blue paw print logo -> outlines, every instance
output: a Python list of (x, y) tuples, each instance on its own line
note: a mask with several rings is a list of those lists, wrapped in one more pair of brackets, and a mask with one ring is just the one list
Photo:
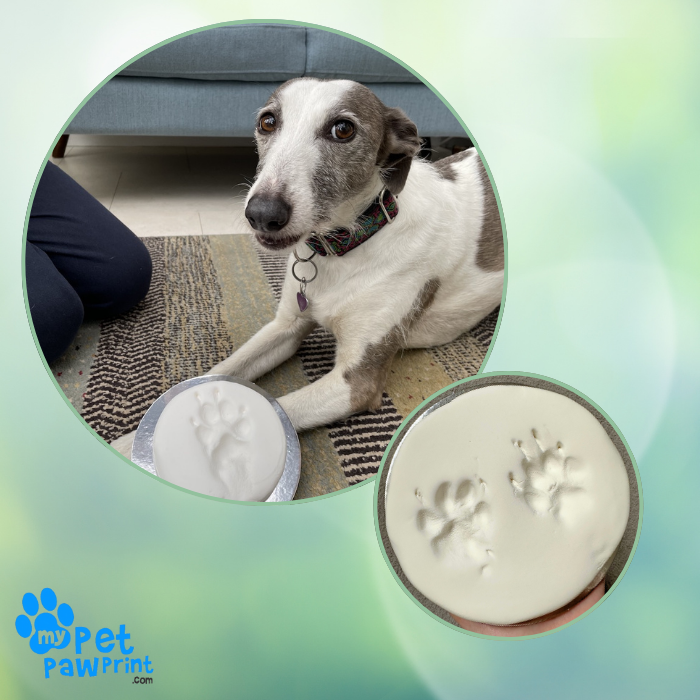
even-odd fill
[[(16, 619), (15, 626), (19, 635), (24, 638), (31, 637), (29, 644), (31, 650), (38, 654), (44, 654), (53, 648), (58, 649), (64, 649), (70, 642), (71, 636), (69, 631), (60, 626), (58, 622), (67, 627), (73, 623), (74, 615), (72, 608), (63, 602), (57, 609), (57, 596), (51, 588), (44, 588), (40, 593), (41, 605), (44, 611), (38, 614), (40, 606), (36, 596), (29, 592), (22, 597), (22, 604), (25, 614), (20, 614)], [(53, 613), (55, 609), (58, 619)], [(36, 616), (33, 622), (30, 618)]]

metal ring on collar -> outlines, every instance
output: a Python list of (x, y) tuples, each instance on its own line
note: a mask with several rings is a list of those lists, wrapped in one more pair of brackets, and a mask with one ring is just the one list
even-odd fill
[[(295, 260), (293, 263), (291, 271), (294, 278), (298, 281), (304, 283), (308, 283), (314, 281), (318, 274), (318, 269), (316, 265), (312, 260), (312, 259), (316, 254), (315, 250), (310, 257), (306, 258), (301, 258), (297, 255), (296, 250), (294, 252)], [(300, 277), (296, 274), (295, 270), (296, 266), (300, 263), (306, 263), (306, 262), (310, 263), (314, 267), (314, 272), (313, 277), (308, 279), (304, 277)]]
[(311, 261), (311, 259), (317, 255), (316, 251), (313, 251), (311, 255), (307, 258), (303, 258), (299, 256), (296, 250), (297, 249), (293, 249), (293, 254), (297, 262), (307, 262)]
[(379, 197), (379, 203), (380, 207), (386, 218), (388, 224), (393, 223), (393, 219), (389, 214), (384, 204), (383, 199), (384, 195), (386, 191), (386, 187), (381, 190)]

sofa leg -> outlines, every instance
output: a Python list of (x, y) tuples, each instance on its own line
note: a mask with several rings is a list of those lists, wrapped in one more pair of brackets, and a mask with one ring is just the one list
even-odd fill
[(432, 145), (430, 137), (426, 137), (421, 139), (421, 149), (418, 154), (418, 157), (430, 161), (432, 158)]
[(467, 138), (460, 139), (458, 143), (454, 144), (452, 148), (452, 155), (469, 149), (473, 147), (473, 144), (471, 140)]
[(63, 158), (65, 154), (66, 149), (69, 137), (69, 135), (64, 133), (59, 139), (56, 144), (54, 148), (52, 153), (52, 157), (57, 158)]

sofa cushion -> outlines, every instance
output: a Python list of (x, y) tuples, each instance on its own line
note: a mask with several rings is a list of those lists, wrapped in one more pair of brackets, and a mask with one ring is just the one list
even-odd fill
[(284, 81), (303, 74), (306, 63), (306, 32), (304, 27), (259, 24), (255, 25), (237, 25), (214, 28), (183, 37), (152, 51), (121, 71), (120, 75), (134, 77), (180, 78), (204, 80), (269, 81)]
[(416, 83), (421, 82), (402, 66), (375, 49), (346, 37), (318, 29), (276, 24), (254, 24), (218, 27), (188, 35), (156, 49), (131, 64), (119, 74), (128, 77), (177, 78), (204, 80), (267, 81), (283, 81), (302, 75), (331, 79), (346, 79), (374, 83), (409, 82)]
[(314, 77), (332, 79), (349, 79), (367, 83), (387, 83), (406, 82), (419, 83), (420, 80), (398, 63), (380, 52), (362, 43), (331, 32), (312, 28), (307, 28), (307, 54), (305, 75)]

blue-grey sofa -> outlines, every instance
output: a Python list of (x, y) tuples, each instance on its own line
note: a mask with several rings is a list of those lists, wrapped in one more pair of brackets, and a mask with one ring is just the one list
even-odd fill
[(417, 125), (422, 137), (467, 137), (458, 121), (438, 97), (415, 76), (387, 56), (357, 41), (320, 29), (278, 24), (246, 24), (216, 27), (180, 38), (156, 49), (132, 63), (102, 87), (84, 106), (66, 129), (67, 134), (252, 137), (255, 113), (277, 86), (288, 79), (300, 76), (352, 79), (367, 84), (387, 106), (401, 107)]

